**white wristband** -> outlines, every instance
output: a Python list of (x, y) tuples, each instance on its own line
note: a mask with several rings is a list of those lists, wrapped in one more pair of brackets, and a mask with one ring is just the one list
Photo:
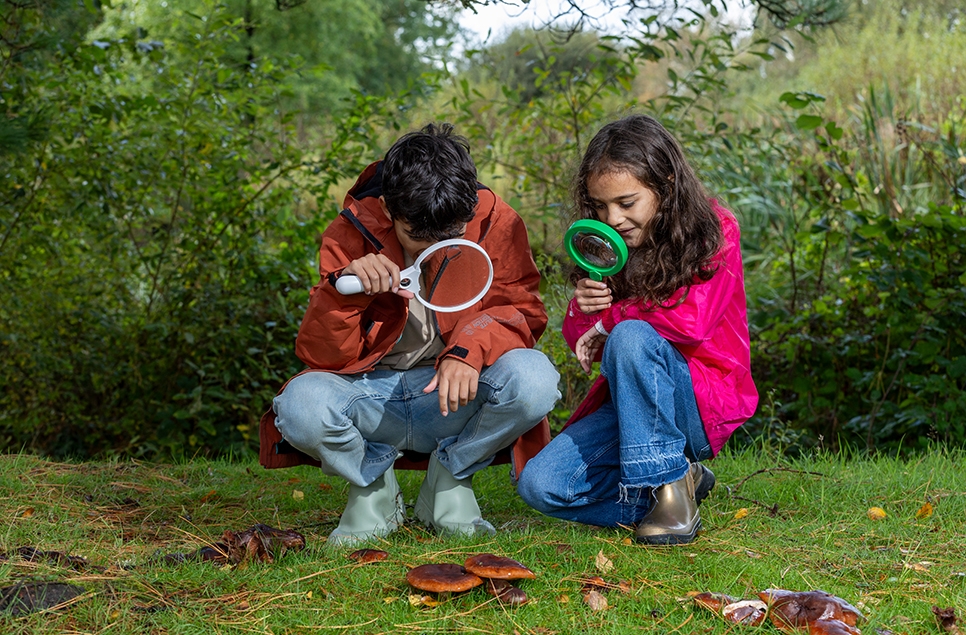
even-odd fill
[(601, 334), (605, 336), (609, 335), (608, 331), (603, 327), (602, 322), (603, 321), (597, 321), (594, 326), (597, 331)]

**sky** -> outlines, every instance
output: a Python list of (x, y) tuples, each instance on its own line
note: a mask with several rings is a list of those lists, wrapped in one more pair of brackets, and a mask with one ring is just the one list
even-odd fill
[[(554, 10), (567, 4), (564, 0), (532, 0), (528, 5), (518, 2), (511, 4), (500, 3), (477, 7), (477, 13), (467, 10), (463, 12), (461, 20), (462, 25), (477, 35), (480, 40), (485, 40), (489, 31), (491, 39), (498, 39), (501, 34), (516, 27), (523, 27), (527, 26), (540, 27), (554, 14)], [(605, 8), (600, 7), (596, 10), (588, 9), (590, 13), (602, 17), (605, 24), (607, 19)]]
[[(518, 0), (510, 0), (511, 4), (502, 2), (477, 7), (477, 14), (469, 10), (464, 11), (460, 21), (463, 26), (476, 34), (482, 43), (490, 32), (490, 40), (498, 40), (503, 32), (518, 27), (532, 26), (536, 28), (544, 25), (549, 17), (553, 16), (555, 11), (568, 4), (565, 0), (532, 0), (528, 5)], [(583, 2), (586, 11), (599, 19), (599, 27), (606, 28), (608, 24), (620, 25), (621, 12), (613, 12), (610, 16), (605, 5)], [(734, 9), (734, 17), (740, 16), (749, 20), (753, 14), (747, 9), (743, 10), (738, 7), (739, 3), (729, 3), (729, 9)]]

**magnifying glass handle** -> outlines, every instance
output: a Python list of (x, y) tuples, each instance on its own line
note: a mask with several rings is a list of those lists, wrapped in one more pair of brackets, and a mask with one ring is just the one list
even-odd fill
[[(359, 277), (351, 274), (346, 274), (339, 277), (336, 281), (335, 287), (341, 294), (346, 295), (358, 294), (363, 292), (364, 288)], [(412, 287), (412, 283), (418, 280), (419, 268), (415, 266), (400, 271), (400, 287), (418, 292), (418, 287), (414, 290)]]
[(336, 281), (335, 287), (342, 295), (349, 295), (361, 293), (365, 290), (364, 289), (360, 278), (354, 275), (349, 274), (340, 276)]

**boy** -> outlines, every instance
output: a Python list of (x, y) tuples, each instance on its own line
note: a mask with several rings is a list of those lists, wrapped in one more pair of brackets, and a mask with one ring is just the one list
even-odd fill
[[(532, 257), (524, 224), (516, 212), (478, 182), (466, 140), (453, 134), (452, 125), (431, 125), (398, 139), (381, 162), (370, 164), (347, 194), (343, 212), (323, 233), (320, 255), (320, 281), (313, 289), (296, 344), (296, 353), (310, 368), (290, 380), (276, 398), (262, 425), (262, 463), (268, 465), (267, 451), (281, 439), (318, 462), (325, 473), (340, 476), (350, 483), (348, 501), (338, 527), (329, 535), (329, 545), (350, 545), (389, 534), (405, 520), (405, 510), (392, 465), (403, 449), (430, 454), (428, 469), (414, 508), (418, 519), (442, 534), (494, 534), (494, 527), (483, 519), (472, 488), (472, 475), (492, 462), (495, 454), (540, 422), (558, 398), (556, 369), (543, 354), (532, 349), (548, 322), (539, 294), (539, 275)], [(491, 288), (477, 304), (458, 313), (431, 312), (400, 287), (399, 272), (435, 242), (458, 236), (481, 245), (492, 259), (495, 274)], [(338, 277), (350, 274), (360, 277), (365, 293), (342, 296), (334, 287)]]

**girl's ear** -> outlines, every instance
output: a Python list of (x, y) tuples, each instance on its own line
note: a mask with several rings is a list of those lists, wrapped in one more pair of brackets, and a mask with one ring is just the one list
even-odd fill
[(378, 200), (379, 200), (380, 206), (386, 217), (392, 220), (392, 217), (389, 211), (385, 201), (384, 196), (380, 196)]

